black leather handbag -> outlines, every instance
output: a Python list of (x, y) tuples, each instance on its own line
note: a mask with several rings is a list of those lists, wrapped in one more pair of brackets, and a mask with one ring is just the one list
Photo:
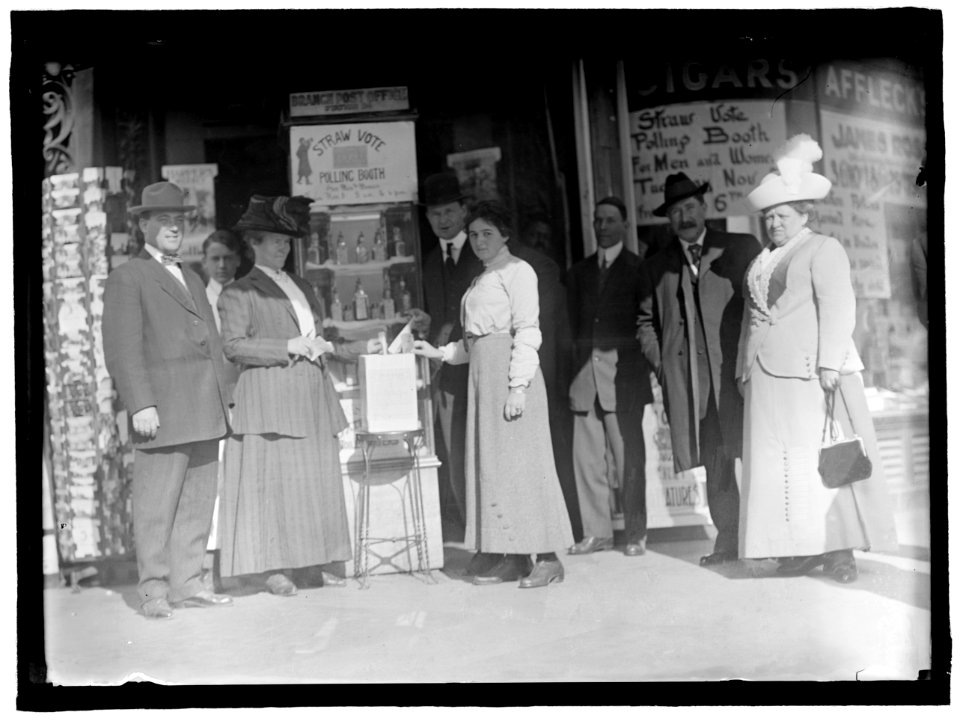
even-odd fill
[(827, 395), (827, 411), (823, 431), (818, 467), (824, 486), (832, 489), (867, 479), (873, 474), (872, 463), (865, 450), (862, 439), (856, 435), (851, 439), (845, 439), (841, 428), (834, 418), (835, 390)]

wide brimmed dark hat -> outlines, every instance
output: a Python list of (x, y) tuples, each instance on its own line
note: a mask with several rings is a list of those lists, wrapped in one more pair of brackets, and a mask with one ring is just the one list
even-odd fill
[(186, 212), (195, 210), (196, 206), (184, 204), (185, 191), (173, 183), (165, 181), (146, 186), (141, 192), (141, 205), (129, 207), (127, 212), (133, 215), (138, 215), (144, 212), (159, 211), (177, 211)]
[(271, 196), (253, 195), (249, 202), (248, 207), (234, 228), (236, 231), (255, 230), (278, 233), (298, 237), (309, 234), (310, 207), (313, 201), (306, 196)]
[(710, 183), (707, 182), (699, 186), (683, 172), (670, 175), (666, 178), (664, 193), (664, 203), (652, 211), (655, 216), (665, 217), (670, 206), (677, 202), (696, 195), (702, 195), (710, 190)]
[(467, 197), (461, 191), (458, 178), (454, 172), (443, 172), (428, 176), (423, 184), (423, 199), (420, 205), (427, 206), (435, 206), (460, 201)]

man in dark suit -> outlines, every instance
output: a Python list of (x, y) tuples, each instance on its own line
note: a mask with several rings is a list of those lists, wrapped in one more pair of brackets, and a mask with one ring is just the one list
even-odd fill
[(594, 209), (594, 227), (599, 251), (573, 266), (567, 274), (567, 295), (574, 348), (574, 377), (569, 390), (570, 407), (574, 414), (573, 460), (584, 538), (568, 550), (572, 554), (585, 554), (613, 547), (613, 497), (606, 468), (608, 449), (612, 452), (623, 506), (628, 557), (645, 554), (646, 516), (645, 450), (642, 429), (643, 407), (652, 400), (649, 372), (636, 339), (636, 311), (639, 301), (640, 257), (623, 247), (628, 225), (626, 207), (620, 198), (609, 197), (599, 201)]
[[(456, 175), (450, 171), (429, 176), (423, 184), (423, 194), (427, 220), (439, 240), (438, 246), (426, 255), (423, 264), (423, 277), (425, 309), (431, 318), (430, 343), (437, 347), (462, 339), (460, 308), (462, 295), (484, 267), (468, 243), (464, 226), (468, 211)], [(468, 365), (443, 364), (434, 382), (434, 403), (437, 452), (442, 464), (439, 474), (441, 486), (441, 501), (448, 525), (464, 527), (466, 518), (464, 461), (466, 428)]]
[(653, 214), (668, 218), (676, 239), (644, 263), (642, 295), (638, 320), (638, 335), (645, 357), (654, 370), (661, 386), (670, 429), (675, 471), (705, 466), (708, 504), (717, 533), (713, 552), (700, 558), (701, 565), (714, 565), (738, 558), (739, 493), (735, 476), (735, 459), (741, 455), (743, 402), (734, 377), (743, 310), (742, 283), (748, 265), (761, 249), (754, 235), (719, 232), (705, 228), (706, 206), (703, 196), (710, 184), (697, 185), (683, 173), (668, 176), (665, 185), (665, 201)]
[(202, 565), (215, 502), (218, 462), (218, 440), (228, 434), (228, 392), (224, 382), (222, 345), (201, 278), (179, 262), (178, 252), (183, 239), (186, 212), (194, 208), (183, 205), (183, 191), (173, 183), (159, 182), (143, 189), (142, 204), (129, 210), (138, 217), (146, 244), (139, 254), (109, 274), (104, 293), (103, 336), (105, 363), (129, 416), (130, 435), (136, 449), (133, 482), (133, 521), (138, 565), (141, 612), (148, 618), (171, 618), (173, 607), (205, 607), (231, 604), (231, 597), (206, 590), (202, 582)]

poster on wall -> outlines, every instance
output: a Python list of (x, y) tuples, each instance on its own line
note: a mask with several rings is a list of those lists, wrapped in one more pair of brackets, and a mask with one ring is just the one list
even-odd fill
[(925, 131), (921, 128), (826, 110), (821, 110), (821, 144), (824, 153), (823, 172), (833, 183), (830, 195), (818, 204), (810, 225), (842, 242), (850, 259), (852, 276), (856, 295), (861, 298), (890, 299), (891, 287), (889, 264), (887, 207), (896, 206), (926, 208), (925, 197), (915, 183), (925, 146)]
[(631, 153), (638, 223), (642, 225), (664, 222), (652, 213), (662, 202), (666, 177), (681, 171), (698, 183), (710, 182), (711, 190), (707, 197), (709, 218), (751, 214), (745, 200), (746, 196), (774, 166), (773, 153), (787, 139), (783, 104), (764, 100), (725, 100), (644, 108), (630, 114)]
[(491, 147), (450, 154), (447, 155), (447, 166), (455, 171), (460, 185), (461, 191), (475, 201), (499, 200), (499, 195), (497, 189), (497, 165), (501, 158), (501, 149), (497, 147)]
[(293, 194), (310, 197), (320, 205), (391, 203), (417, 200), (417, 173), (414, 126), (412, 120), (381, 123), (354, 123), (296, 126), (290, 128), (290, 186)]
[(216, 228), (216, 214), (214, 181), (218, 173), (218, 164), (192, 164), (188, 165), (163, 165), (160, 172), (163, 178), (177, 185), (185, 191), (184, 204), (196, 206), (196, 210), (187, 214), (186, 229), (180, 253), (185, 263), (202, 261), (202, 243)]

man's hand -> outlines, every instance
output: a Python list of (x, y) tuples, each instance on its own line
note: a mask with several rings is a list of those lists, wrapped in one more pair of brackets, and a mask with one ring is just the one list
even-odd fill
[(136, 433), (149, 439), (153, 439), (157, 434), (159, 427), (159, 417), (155, 406), (151, 406), (142, 409), (133, 414), (132, 419), (133, 428)]

